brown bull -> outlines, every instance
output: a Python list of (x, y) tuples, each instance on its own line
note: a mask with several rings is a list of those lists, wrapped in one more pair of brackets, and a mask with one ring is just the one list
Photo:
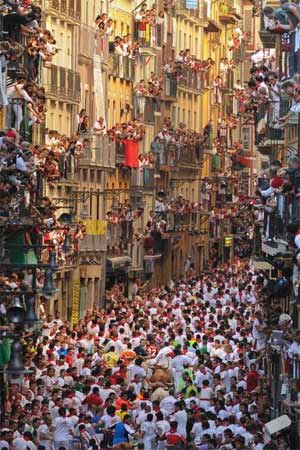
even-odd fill
[(164, 387), (168, 386), (172, 384), (172, 377), (168, 368), (164, 368), (160, 366), (156, 365), (157, 366), (154, 366), (152, 374), (149, 378), (149, 384), (153, 387)]

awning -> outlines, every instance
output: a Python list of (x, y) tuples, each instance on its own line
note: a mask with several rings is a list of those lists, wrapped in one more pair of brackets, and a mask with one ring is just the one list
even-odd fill
[(217, 22), (211, 19), (208, 19), (208, 25), (204, 28), (205, 32), (215, 33), (221, 31), (221, 27), (219, 26)]
[(139, 54), (142, 56), (150, 56), (155, 57), (157, 55), (155, 51), (152, 48), (148, 47), (140, 47), (139, 50)]
[(107, 260), (108, 264), (113, 268), (119, 268), (124, 267), (130, 265), (130, 264), (132, 260), (130, 256), (121, 256), (119, 257), (108, 257)]

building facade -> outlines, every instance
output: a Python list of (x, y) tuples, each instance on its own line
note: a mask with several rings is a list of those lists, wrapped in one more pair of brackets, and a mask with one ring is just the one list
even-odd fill
[[(95, 304), (100, 304), (105, 298), (105, 290), (120, 282), (126, 293), (131, 294), (135, 282), (151, 285), (168, 282), (172, 278), (186, 278), (190, 264), (197, 273), (205, 268), (212, 253), (223, 259), (225, 238), (232, 235), (226, 211), (231, 208), (239, 174), (233, 171), (232, 158), (237, 142), (244, 139), (244, 149), (254, 147), (240, 119), (235, 93), (236, 84), (243, 84), (249, 64), (246, 55), (250, 31), (249, 7), (242, 2), (208, 2), (201, 0), (192, 4), (180, 0), (169, 6), (158, 3), (154, 5), (139, 4), (126, 0), (98, 4), (93, 0), (77, 1), (53, 0), (44, 5), (44, 22), (55, 38), (58, 51), (49, 67), (44, 67), (41, 78), (47, 95), (47, 109), (45, 127), (36, 129), (36, 139), (52, 139), (53, 130), (70, 140), (77, 152), (61, 157), (61, 164), (65, 167), (64, 176), (59, 180), (46, 185), (44, 194), (55, 200), (58, 218), (62, 217), (72, 227), (80, 226), (84, 233), (79, 240), (76, 256), (69, 265), (65, 264), (55, 275), (58, 292), (55, 299), (49, 306), (49, 312), (57, 311), (74, 321)], [(251, 168), (245, 168), (245, 180), (249, 180)]]

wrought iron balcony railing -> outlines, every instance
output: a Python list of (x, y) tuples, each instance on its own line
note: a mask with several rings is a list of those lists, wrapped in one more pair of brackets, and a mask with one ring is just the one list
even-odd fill
[(80, 101), (81, 84), (80, 81), (80, 74), (72, 70), (61, 67), (56, 66), (52, 65), (51, 71), (47, 71), (47, 82), (45, 85), (46, 93), (49, 95), (59, 96), (67, 100), (78, 102)]
[[(151, 25), (148, 23), (145, 24), (145, 32), (144, 30), (142, 37), (140, 34), (138, 28), (138, 24), (136, 21), (135, 25), (134, 34), (134, 38), (137, 42), (137, 40), (141, 43), (141, 47), (144, 48), (152, 48), (161, 47), (162, 43), (162, 26), (161, 24)], [(141, 48), (141, 52), (143, 51)]]
[(142, 168), (143, 167), (135, 169), (131, 169), (131, 187), (134, 188), (147, 190), (148, 189), (152, 191), (154, 188), (154, 169), (146, 167)]
[(118, 223), (112, 223), (108, 221), (107, 228), (107, 252), (108, 256), (121, 256), (125, 254), (129, 256), (129, 251), (128, 244), (132, 241), (134, 229), (133, 228), (133, 221), (124, 220)]
[(85, 166), (89, 165), (98, 166), (109, 168), (114, 168), (116, 163), (116, 145), (114, 141), (110, 141), (108, 137), (109, 136), (99, 135), (92, 133), (91, 134), (87, 133), (82, 135), (82, 138), (87, 139), (89, 143), (85, 146), (84, 153), (83, 157), (80, 158), (78, 162), (79, 166)]
[(203, 71), (196, 71), (189, 67), (185, 66), (184, 65), (181, 69), (181, 74), (178, 80), (178, 86), (182, 88), (189, 89), (191, 89), (200, 93), (202, 89), (206, 86), (205, 76), (205, 72)]
[(59, 13), (71, 18), (74, 20), (79, 21), (81, 20), (81, 2), (78, 0), (46, 0), (45, 3), (45, 11), (47, 14), (47, 11), (51, 10), (57, 13)]
[(134, 81), (135, 75), (135, 67), (134, 60), (126, 56), (119, 55), (114, 53), (109, 56), (108, 69), (108, 74), (116, 78), (120, 78), (129, 81)]
[(164, 96), (167, 97), (168, 100), (172, 100), (177, 101), (177, 78), (176, 76), (172, 74), (166, 73), (164, 77)]
[(271, 30), (267, 28), (267, 24), (265, 22), (265, 17), (263, 13), (261, 13), (260, 26), (260, 30), (259, 32), (260, 38), (264, 48), (275, 48), (276, 44), (276, 34)]
[(81, 56), (92, 59), (95, 53), (95, 40), (96, 30), (92, 27), (81, 24), (80, 27), (79, 49), (79, 56)]
[(184, 17), (194, 18), (195, 19), (199, 19), (205, 21), (208, 19), (208, 14), (207, 3), (203, 0), (177, 0), (175, 3), (175, 7), (176, 15)]
[(140, 119), (145, 123), (154, 124), (155, 122), (155, 113), (159, 113), (160, 109), (160, 97), (149, 97), (137, 95), (135, 93), (134, 98), (134, 116)]

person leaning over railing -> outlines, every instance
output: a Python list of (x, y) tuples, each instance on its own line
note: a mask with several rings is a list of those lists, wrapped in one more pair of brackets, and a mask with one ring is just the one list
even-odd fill
[(8, 103), (6, 112), (7, 122), (7, 128), (15, 128), (19, 133), (21, 124), (23, 120), (23, 107), (24, 101), (33, 104), (34, 102), (28, 94), (24, 88), (25, 86), (25, 76), (19, 76), (15, 82), (8, 87), (7, 92)]

